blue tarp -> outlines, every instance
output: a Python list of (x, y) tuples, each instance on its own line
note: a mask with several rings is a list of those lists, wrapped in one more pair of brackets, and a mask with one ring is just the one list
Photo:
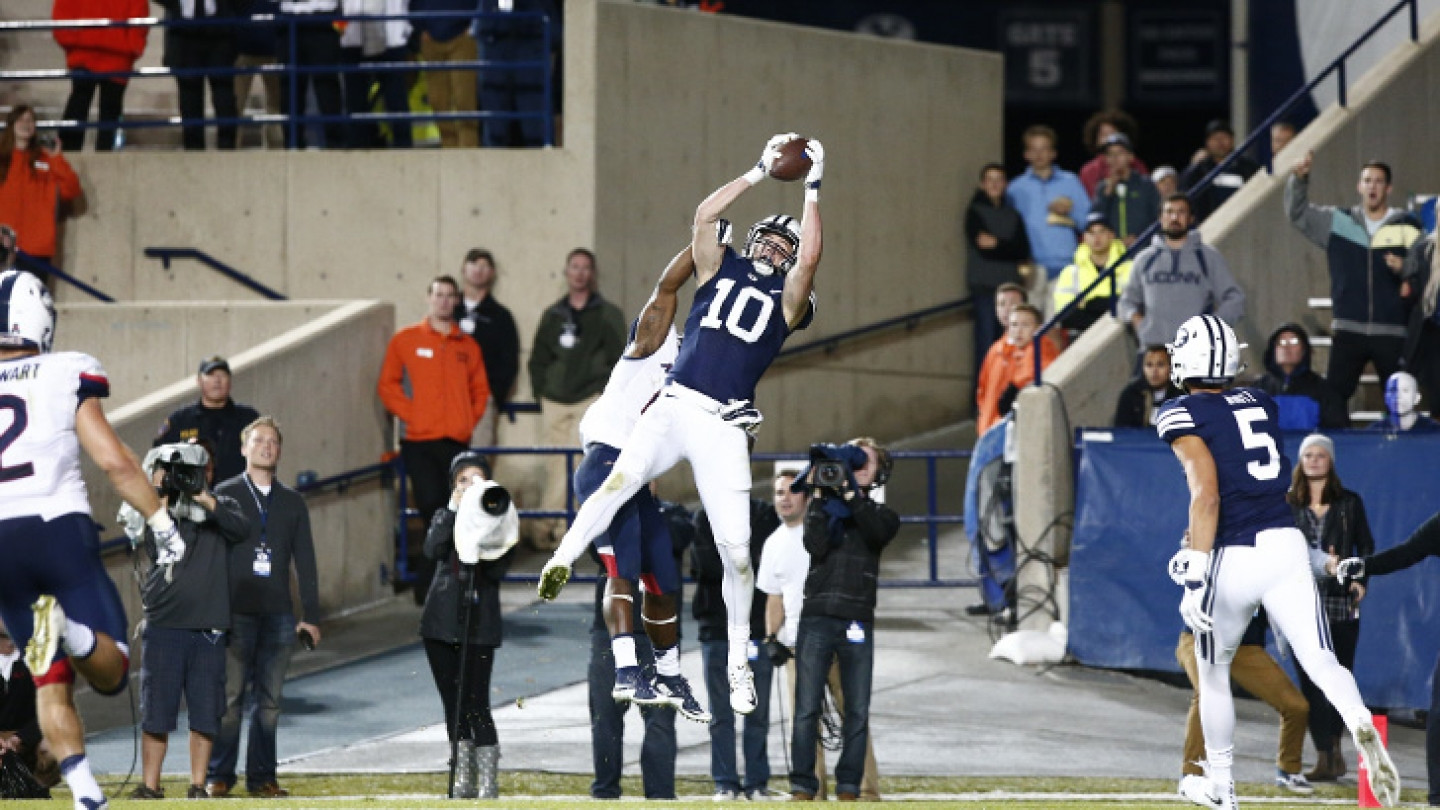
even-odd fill
[[(1077, 505), (1070, 563), (1070, 652), (1082, 663), (1093, 666), (1179, 672), (1173, 649), (1182, 626), (1178, 613), (1180, 591), (1166, 575), (1166, 563), (1175, 551), (1187, 523), (1188, 495), (1182, 470), (1170, 448), (1149, 429), (1118, 429), (1084, 433), (1077, 478)], [(1367, 704), (1395, 708), (1428, 708), (1430, 701), (1430, 677), (1440, 650), (1440, 559), (1431, 558), (1409, 570), (1374, 579), (1360, 609), (1362, 622), (1355, 673)], [(1337, 431), (1329, 434), (1335, 441), (1337, 468), (1344, 486), (1364, 499), (1378, 551), (1398, 544), (1440, 508), (1440, 435), (1399, 435)], [(1286, 455), (1295, 460), (1303, 432), (1285, 436)]]

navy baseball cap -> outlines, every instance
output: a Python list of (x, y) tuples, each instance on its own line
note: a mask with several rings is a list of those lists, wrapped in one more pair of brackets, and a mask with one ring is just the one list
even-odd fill
[(1093, 211), (1086, 216), (1083, 231), (1088, 232), (1090, 228), (1096, 225), (1102, 225), (1113, 232), (1114, 229), (1103, 212)]
[(214, 355), (201, 361), (198, 372), (201, 376), (217, 370), (223, 370), (230, 374), (230, 368), (226, 359), (220, 356)]

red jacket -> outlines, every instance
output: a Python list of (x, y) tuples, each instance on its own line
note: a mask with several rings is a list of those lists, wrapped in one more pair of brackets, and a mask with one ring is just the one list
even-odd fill
[(43, 151), (41, 159), (32, 162), (26, 152), (18, 149), (11, 152), (9, 173), (0, 189), (0, 223), (11, 225), (18, 233), (18, 247), (26, 253), (48, 259), (56, 254), (57, 205), (60, 200), (73, 200), (82, 194), (78, 176), (62, 156)]
[[(490, 392), (479, 345), (454, 324), (448, 336), (438, 333), (427, 320), (399, 330), (388, 345), (376, 389), (386, 409), (405, 423), (405, 438), (413, 442), (449, 438), (468, 444), (474, 428), (484, 413)], [(405, 394), (404, 381), (408, 377), (411, 395)]]
[[(131, 71), (135, 63), (145, 50), (148, 28), (57, 29), (53, 31), (54, 40), (65, 50), (67, 69), (97, 72), (120, 72)], [(148, 0), (54, 0), (52, 19), (56, 21), (87, 19), (110, 19), (115, 20), (150, 16)], [(122, 78), (114, 80), (124, 84), (127, 80)]]

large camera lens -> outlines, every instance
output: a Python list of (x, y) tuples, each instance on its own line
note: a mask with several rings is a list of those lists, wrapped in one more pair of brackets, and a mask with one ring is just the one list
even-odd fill
[(205, 487), (205, 474), (203, 469), (195, 466), (178, 464), (171, 467), (170, 478), (176, 491), (184, 495), (193, 496), (203, 491)]
[(828, 460), (814, 463), (814, 484), (819, 487), (830, 488), (838, 488), (843, 486), (847, 479), (847, 467), (841, 462)]
[(480, 506), (486, 514), (496, 517), (501, 516), (507, 512), (511, 502), (511, 498), (508, 492), (504, 487), (497, 485), (486, 488), (480, 496)]

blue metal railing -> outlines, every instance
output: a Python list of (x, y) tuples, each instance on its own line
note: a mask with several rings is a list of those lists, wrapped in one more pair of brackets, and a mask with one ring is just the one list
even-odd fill
[(964, 309), (972, 304), (972, 298), (968, 297), (926, 308), (841, 332), (783, 350), (777, 356), (777, 360), (786, 359), (820, 350), (832, 352), (842, 343), (856, 338), (863, 337), (903, 325), (909, 330), (916, 328), (921, 320), (937, 315)]
[[(1347, 107), (1347, 77), (1345, 62), (1381, 28), (1408, 6), (1411, 42), (1418, 42), (1419, 33), (1418, 14), (1418, 0), (1399, 0), (1394, 6), (1309, 82), (1275, 110), (1189, 192), (1192, 198), (1210, 187), (1216, 177), (1225, 172), (1237, 159), (1269, 133), (1270, 127), (1286, 115), (1319, 84), (1335, 73), (1338, 81), (1338, 102), (1341, 107)], [(1065, 307), (1060, 310), (1036, 332), (1032, 340), (1035, 386), (1042, 386), (1041, 351), (1040, 341), (1066, 317), (1095, 289), (1108, 278), (1112, 280), (1111, 315), (1115, 314), (1118, 297), (1113, 295), (1113, 278), (1116, 270), (1146, 247), (1159, 228), (1158, 221), (1147, 228), (1126, 251)], [(1273, 156), (1267, 151), (1265, 162), (1267, 173), (1273, 174)]]
[[(288, 63), (240, 67), (174, 68), (140, 68), (136, 70), (86, 73), (90, 79), (138, 79), (279, 74), (287, 77), (289, 108), (285, 114), (193, 119), (169, 117), (162, 120), (87, 122), (69, 120), (41, 121), (40, 126), (68, 129), (139, 129), (184, 126), (229, 126), (281, 124), (288, 126), (288, 144), (298, 145), (298, 130), (305, 124), (334, 124), (358, 121), (376, 123), (395, 121), (488, 121), (539, 120), (543, 131), (543, 145), (554, 145), (554, 70), (549, 56), (553, 42), (552, 21), (541, 12), (480, 13), (467, 11), (419, 12), (395, 15), (354, 15), (330, 14), (274, 15), (195, 20), (148, 17), (118, 19), (0, 21), (0, 34), (78, 29), (131, 28), (220, 28), (248, 27), (287, 28)], [(317, 74), (383, 73), (419, 71), (430, 72), (451, 70), (497, 71), (528, 70), (543, 72), (542, 109), (529, 111), (477, 110), (473, 111), (325, 114), (312, 115), (303, 113), (304, 99), (299, 97), (299, 76)], [(474, 60), (431, 62), (367, 62), (359, 64), (298, 65), (298, 27), (403, 20), (443, 20), (448, 18), (490, 24), (540, 23), (540, 58), (524, 60)], [(43, 81), (71, 79), (71, 71), (58, 69), (0, 70), (0, 80)]]
[(222, 262), (205, 252), (192, 248), (147, 247), (143, 252), (146, 257), (160, 260), (165, 269), (170, 269), (172, 260), (179, 259), (192, 259), (271, 300), (281, 301), (288, 300), (286, 296), (255, 280), (250, 276)]
[(47, 261), (27, 254), (22, 251), (17, 251), (16, 258), (16, 266), (20, 269), (27, 270), (41, 274), (47, 274), (77, 288), (100, 301), (108, 303), (114, 303), (115, 299), (96, 288), (70, 275), (55, 267)]

